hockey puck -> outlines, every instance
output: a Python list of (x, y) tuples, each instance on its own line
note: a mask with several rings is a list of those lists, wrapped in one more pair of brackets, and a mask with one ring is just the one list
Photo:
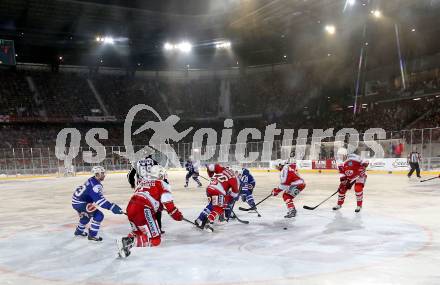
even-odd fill
[(285, 227), (282, 229), (286, 230), (289, 228)]

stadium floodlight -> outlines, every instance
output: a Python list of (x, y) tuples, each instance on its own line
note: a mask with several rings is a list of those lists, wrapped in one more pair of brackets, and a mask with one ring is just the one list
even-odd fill
[(191, 51), (192, 47), (192, 44), (186, 41), (180, 43), (175, 46), (179, 51), (187, 53)]
[(112, 44), (110, 45), (114, 44), (114, 40), (113, 37), (104, 37), (103, 42), (105, 44)]
[(219, 41), (221, 42), (217, 42), (215, 45), (216, 48), (219, 49), (229, 49), (231, 46), (231, 42), (227, 41)]
[(346, 5), (353, 6), (356, 4), (356, 0), (347, 0), (346, 3)]
[(164, 50), (169, 51), (173, 50), (174, 49), (174, 45), (168, 42), (167, 41), (164, 45)]
[(336, 27), (333, 25), (327, 25), (325, 26), (325, 30), (328, 34), (332, 35), (335, 34), (336, 30)]
[(371, 13), (375, 18), (381, 18), (382, 16), (382, 12), (379, 10), (372, 10)]

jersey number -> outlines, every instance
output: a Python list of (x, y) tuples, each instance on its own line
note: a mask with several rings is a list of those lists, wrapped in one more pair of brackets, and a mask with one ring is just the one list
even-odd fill
[(83, 185), (79, 186), (75, 191), (74, 194), (76, 197), (80, 197), (84, 192), (86, 189), (87, 188)]
[(152, 165), (143, 165), (145, 166), (141, 166), (139, 170), (140, 170), (140, 173), (139, 173), (141, 177), (146, 177), (150, 172)]
[(215, 185), (219, 182), (222, 183), (227, 181), (234, 176), (232, 172), (227, 169), (220, 174), (214, 174), (211, 180), (211, 183)]

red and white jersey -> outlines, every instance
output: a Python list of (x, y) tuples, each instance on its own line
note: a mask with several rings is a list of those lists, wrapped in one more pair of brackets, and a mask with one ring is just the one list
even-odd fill
[(226, 168), (218, 164), (211, 164), (207, 166), (207, 171), (208, 175), (210, 178), (215, 174), (219, 174)]
[(211, 181), (208, 187), (208, 189), (210, 188), (216, 190), (223, 195), (232, 195), (230, 196), (235, 197), (238, 195), (239, 191), (239, 184), (238, 178), (237, 178), (232, 170), (228, 168), (222, 168), (222, 171), (219, 173), (214, 173), (212, 177), (211, 176)]
[(173, 198), (171, 192), (171, 188), (169, 184), (161, 180), (150, 180), (142, 180), (137, 187), (133, 196), (132, 197), (130, 202), (133, 202), (137, 204), (142, 204), (157, 211), (161, 205), (165, 206), (166, 210), (174, 208)]
[(303, 185), (305, 184), (303, 179), (299, 176), (295, 163), (290, 163), (292, 164), (285, 164), (280, 173), (280, 184), (278, 188), (282, 190), (288, 190), (291, 185), (296, 186)]
[(366, 169), (368, 165), (368, 162), (364, 161), (363, 161), (359, 158), (353, 158), (355, 159), (350, 159), (346, 160), (343, 164), (339, 166), (339, 172), (342, 180), (345, 179), (352, 180), (350, 181), (356, 180), (363, 183), (364, 182), (366, 177), (367, 177), (366, 173)]

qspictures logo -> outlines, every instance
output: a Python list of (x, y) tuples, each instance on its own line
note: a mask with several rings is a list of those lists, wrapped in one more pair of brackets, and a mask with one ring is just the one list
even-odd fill
[[(153, 107), (143, 104), (137, 104), (130, 109), (124, 121), (124, 140), (125, 152), (113, 152), (126, 158), (133, 164), (150, 153), (159, 152), (167, 159), (167, 167), (181, 167), (178, 155), (171, 142), (177, 143), (186, 138), (187, 142), (192, 141), (192, 154), (194, 159), (202, 162), (208, 161), (214, 157), (218, 149), (218, 162), (227, 164), (231, 160), (238, 163), (251, 163), (256, 161), (269, 162), (275, 159), (290, 159), (293, 149), (295, 154), (293, 158), (297, 160), (303, 160), (306, 155), (307, 148), (309, 144), (309, 159), (318, 160), (320, 156), (322, 141), (327, 138), (335, 138), (334, 147), (334, 153), (341, 153), (342, 148), (346, 154), (354, 153), (358, 148), (360, 141), (358, 131), (352, 128), (344, 128), (335, 133), (333, 127), (326, 130), (320, 129), (315, 129), (310, 133), (308, 129), (299, 129), (295, 138), (295, 129), (277, 129), (276, 123), (267, 125), (263, 133), (256, 128), (246, 128), (239, 130), (236, 138), (232, 138), (234, 123), (232, 119), (225, 119), (220, 136), (215, 129), (190, 127), (181, 132), (176, 130), (181, 117), (171, 115), (164, 119), (160, 115)], [(75, 128), (64, 128), (58, 133), (56, 143), (56, 157), (64, 162), (65, 167), (70, 167), (74, 158), (78, 157), (82, 138), (80, 131)], [(96, 139), (105, 140), (109, 138), (109, 132), (104, 128), (92, 128), (85, 134), (85, 142), (95, 153), (88, 151), (82, 151), (83, 160), (88, 163), (95, 164), (103, 162), (107, 155), (105, 147)], [(374, 152), (374, 158), (384, 158), (384, 151), (382, 147), (376, 140), (386, 139), (386, 133), (384, 129), (378, 128), (370, 128), (363, 135), (363, 144)], [(151, 112), (157, 120), (147, 121), (132, 133), (133, 122), (136, 116), (141, 111)], [(135, 152), (132, 137), (142, 133), (147, 130), (151, 130), (152, 134), (145, 143), (142, 149)], [(248, 140), (263, 142), (261, 153), (256, 151), (248, 151)], [(275, 137), (281, 138), (283, 151), (274, 159), (273, 152)], [(235, 145), (233, 156), (231, 158), (231, 145)], [(70, 135), (70, 144), (67, 142)], [(193, 135), (190, 141), (189, 135)]]

